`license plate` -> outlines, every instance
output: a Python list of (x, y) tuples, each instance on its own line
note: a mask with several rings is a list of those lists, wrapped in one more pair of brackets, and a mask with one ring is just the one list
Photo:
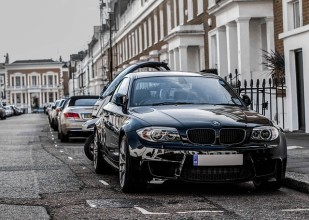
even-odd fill
[(216, 155), (204, 155), (194, 154), (193, 157), (193, 166), (234, 166), (243, 165), (243, 154), (236, 154)]
[(84, 119), (88, 119), (92, 118), (92, 114), (90, 113), (85, 113), (83, 114), (82, 114)]

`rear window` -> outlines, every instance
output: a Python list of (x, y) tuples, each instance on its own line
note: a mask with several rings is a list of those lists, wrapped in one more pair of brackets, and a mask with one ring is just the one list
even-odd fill
[(97, 99), (97, 98), (95, 99), (77, 99), (71, 100), (69, 106), (92, 106), (96, 103)]

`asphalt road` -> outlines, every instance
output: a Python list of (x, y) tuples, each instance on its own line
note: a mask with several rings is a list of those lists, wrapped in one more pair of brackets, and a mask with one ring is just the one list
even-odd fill
[(251, 183), (222, 185), (198, 184), (186, 184), (178, 182), (170, 182), (149, 184), (147, 191), (140, 194), (125, 194), (120, 191), (117, 174), (101, 175), (95, 174), (91, 163), (83, 153), (83, 140), (74, 140), (64, 144), (57, 140), (57, 133), (50, 129), (47, 118), (45, 114), (29, 114), (10, 118), (0, 121), (0, 219), (309, 219), (309, 198), (307, 194), (284, 188), (274, 192), (262, 192), (255, 190)]

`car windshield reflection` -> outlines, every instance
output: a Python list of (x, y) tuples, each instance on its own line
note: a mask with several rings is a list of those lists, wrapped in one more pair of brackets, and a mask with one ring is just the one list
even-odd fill
[(135, 80), (132, 91), (130, 105), (131, 107), (146, 106), (175, 105), (203, 105), (201, 104), (216, 105), (242, 106), (242, 103), (232, 89), (221, 79), (206, 77), (200, 76), (202, 77), (190, 76), (186, 77), (180, 76), (160, 76), (158, 77), (148, 77)]

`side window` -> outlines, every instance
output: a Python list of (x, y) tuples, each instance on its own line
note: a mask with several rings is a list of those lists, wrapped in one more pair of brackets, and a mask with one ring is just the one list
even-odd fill
[(112, 102), (115, 102), (115, 94), (119, 94), (118, 93), (125, 95), (127, 94), (129, 89), (130, 79), (128, 78), (124, 78), (118, 87), (116, 88), (115, 93), (114, 93), (112, 98)]

